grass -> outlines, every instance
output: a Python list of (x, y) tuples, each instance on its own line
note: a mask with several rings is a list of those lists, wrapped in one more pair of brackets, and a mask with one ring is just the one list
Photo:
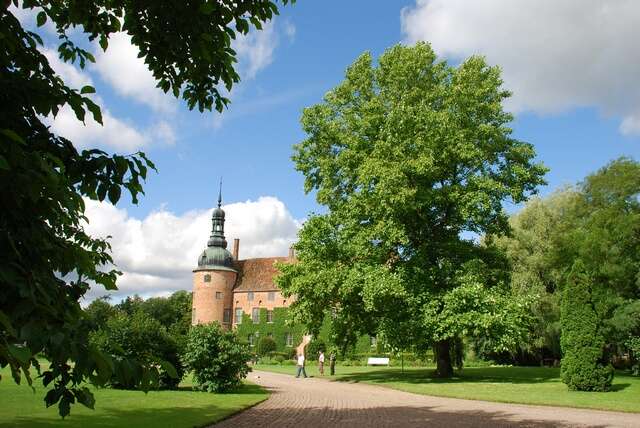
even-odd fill
[[(487, 367), (465, 368), (462, 373), (451, 379), (438, 379), (432, 377), (433, 368), (405, 368), (404, 373), (399, 368), (363, 367), (347, 367), (337, 366), (335, 380), (340, 381), (368, 383), (419, 394), (499, 402), (572, 407), (631, 412), (640, 412), (640, 378), (616, 372), (611, 392), (585, 392), (569, 391), (560, 379), (559, 369), (542, 367)], [(259, 365), (254, 369), (295, 375), (296, 366)], [(319, 376), (316, 366), (309, 366), (306, 373), (311, 376)], [(327, 369), (325, 367), (325, 377), (329, 378)]]
[(9, 370), (6, 368), (0, 371), (0, 427), (84, 427), (193, 427), (207, 425), (218, 421), (264, 400), (268, 397), (268, 393), (259, 386), (252, 384), (245, 384), (233, 393), (213, 394), (191, 390), (191, 379), (187, 377), (178, 390), (170, 391), (152, 391), (146, 394), (142, 392), (108, 389), (93, 389), (96, 400), (95, 410), (88, 409), (81, 405), (72, 406), (71, 415), (63, 420), (59, 417), (57, 407), (46, 408), (43, 400), (46, 390), (41, 384), (41, 380), (34, 380), (35, 393), (26, 385), (17, 385), (13, 382)]

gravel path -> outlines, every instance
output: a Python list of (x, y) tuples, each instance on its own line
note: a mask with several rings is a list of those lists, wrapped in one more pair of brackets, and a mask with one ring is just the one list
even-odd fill
[(296, 379), (292, 376), (259, 371), (249, 374), (249, 380), (269, 389), (272, 394), (269, 399), (214, 426), (217, 427), (292, 427), (301, 428), (324, 427), (417, 427), (421, 426), (438, 427), (499, 427), (514, 426), (537, 427), (640, 427), (640, 414), (636, 414), (554, 407), (507, 404), (419, 395), (371, 385), (356, 383), (334, 382), (319, 378)]

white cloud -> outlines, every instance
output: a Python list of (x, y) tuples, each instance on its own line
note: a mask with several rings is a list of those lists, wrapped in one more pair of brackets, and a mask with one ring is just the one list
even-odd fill
[[(166, 121), (160, 120), (143, 130), (138, 129), (134, 124), (116, 117), (106, 107), (101, 107), (103, 126), (96, 122), (90, 112), (86, 112), (84, 123), (79, 121), (70, 107), (64, 106), (55, 117), (49, 115), (45, 120), (55, 134), (67, 138), (78, 148), (90, 148), (99, 147), (124, 152), (133, 152), (152, 145), (156, 146), (163, 145), (174, 146), (176, 141), (176, 136), (173, 127)], [(94, 103), (103, 104), (99, 97), (94, 96)]]
[(285, 21), (284, 26), (284, 32), (290, 42), (293, 42), (295, 38), (296, 32), (296, 28), (294, 24), (289, 21)]
[(239, 35), (232, 43), (232, 48), (237, 52), (239, 73), (242, 79), (253, 79), (259, 71), (265, 68), (272, 63), (274, 51), (278, 44), (278, 35), (275, 29), (275, 21), (272, 20), (264, 24), (262, 30), (252, 30), (246, 35)]
[(632, 0), (607, 1), (595, 0), (536, 1), (492, 0), (417, 0), (415, 7), (402, 9), (402, 30), (410, 43), (421, 40), (429, 41), (438, 54), (457, 59), (473, 54), (485, 55), (489, 63), (501, 65), (506, 87), (514, 92), (508, 107), (516, 112), (527, 110), (543, 113), (556, 113), (579, 107), (595, 107), (604, 115), (622, 117), (621, 132), (628, 134), (640, 134), (640, 87), (637, 83), (640, 67), (636, 44), (640, 37), (640, 2)]
[(93, 67), (105, 82), (109, 84), (121, 95), (132, 99), (140, 103), (145, 104), (158, 111), (172, 111), (175, 107), (175, 101), (170, 94), (166, 94), (160, 89), (156, 87), (157, 82), (142, 58), (138, 58), (139, 49), (132, 44), (130, 36), (124, 33), (115, 33), (109, 39), (109, 44), (106, 52), (97, 46), (95, 54), (96, 62)]
[(43, 52), (53, 70), (60, 76), (67, 85), (75, 89), (79, 89), (86, 85), (93, 85), (92, 79), (88, 74), (83, 72), (77, 67), (69, 63), (63, 62), (59, 57), (57, 52), (51, 49), (44, 49)]
[[(119, 297), (136, 293), (147, 296), (157, 295), (181, 289), (190, 290), (192, 286), (192, 271), (197, 265), (197, 257), (205, 247), (211, 231), (211, 210), (190, 211), (179, 216), (162, 207), (142, 219), (132, 217), (124, 210), (107, 203), (86, 200), (86, 214), (89, 220), (86, 230), (91, 236), (104, 237), (111, 235), (112, 253), (116, 267), (124, 273), (118, 282), (119, 289), (115, 294)], [(261, 197), (256, 201), (239, 202), (224, 206), (226, 217), (225, 233), (231, 250), (233, 238), (240, 238), (240, 258), (276, 256), (286, 255), (289, 247), (295, 238), (301, 223), (294, 219), (283, 203), (275, 197)], [(90, 291), (88, 298), (94, 298), (107, 293), (96, 287)]]
[(88, 111), (84, 123), (78, 120), (72, 110), (66, 105), (55, 118), (49, 117), (47, 119), (52, 131), (56, 134), (66, 138), (73, 142), (77, 148), (97, 147), (110, 148), (121, 151), (132, 152), (150, 144), (150, 137), (133, 126), (113, 116), (108, 109), (102, 108), (103, 126), (96, 122)]

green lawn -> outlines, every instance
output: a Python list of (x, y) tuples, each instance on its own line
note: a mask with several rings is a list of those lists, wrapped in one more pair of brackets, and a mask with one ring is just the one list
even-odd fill
[[(561, 406), (632, 412), (640, 412), (640, 378), (617, 373), (614, 379), (612, 391), (606, 393), (569, 391), (561, 381), (559, 375), (559, 369), (535, 367), (491, 367), (465, 368), (460, 376), (446, 380), (431, 378), (432, 368), (406, 368), (403, 374), (399, 368), (361, 367), (345, 367), (337, 366), (335, 379), (339, 381), (363, 382), (420, 394), (501, 402)], [(295, 375), (295, 366), (259, 365), (255, 369)], [(319, 376), (316, 366), (309, 366), (306, 373), (311, 376)]]
[(142, 392), (107, 389), (94, 389), (96, 401), (95, 410), (88, 409), (81, 405), (72, 406), (71, 415), (64, 420), (58, 416), (57, 407), (46, 408), (43, 399), (46, 390), (38, 379), (34, 381), (35, 395), (27, 385), (17, 385), (13, 382), (9, 370), (5, 369), (0, 371), (0, 427), (50, 427), (54, 426), (73, 427), (190, 427), (207, 425), (262, 401), (268, 397), (268, 393), (257, 385), (246, 384), (233, 393), (223, 394), (213, 394), (191, 390), (190, 379), (181, 384), (180, 390), (172, 391), (153, 391), (146, 394)]

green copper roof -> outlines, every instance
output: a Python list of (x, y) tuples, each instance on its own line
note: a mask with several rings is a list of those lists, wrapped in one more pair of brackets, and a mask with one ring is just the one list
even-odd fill
[(233, 258), (230, 252), (226, 250), (227, 244), (224, 234), (225, 211), (221, 209), (222, 198), (221, 193), (221, 182), (220, 184), (220, 190), (218, 198), (218, 206), (213, 210), (212, 217), (212, 232), (207, 244), (207, 248), (202, 252), (198, 259), (198, 269), (207, 269), (228, 270), (235, 271), (233, 264)]

